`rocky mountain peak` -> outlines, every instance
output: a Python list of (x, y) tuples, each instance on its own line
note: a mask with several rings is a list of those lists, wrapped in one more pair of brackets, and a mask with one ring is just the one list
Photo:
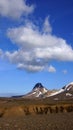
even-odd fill
[(42, 88), (44, 88), (42, 84), (41, 83), (37, 83), (34, 87), (33, 89)]
[(68, 84), (61, 88), (64, 90), (68, 90), (73, 89), (73, 82), (72, 82)]

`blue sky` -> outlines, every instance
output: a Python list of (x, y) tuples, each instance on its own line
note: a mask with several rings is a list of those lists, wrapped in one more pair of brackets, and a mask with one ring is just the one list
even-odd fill
[(34, 86), (37, 82), (41, 82), (43, 85), (49, 89), (53, 89), (54, 88), (58, 89), (62, 87), (64, 85), (68, 83), (73, 81), (73, 0), (69, 0), (65, 1), (61, 0), (42, 0), (11, 0), (4, 0), (0, 1), (0, 93), (10, 93), (23, 94), (29, 92)]

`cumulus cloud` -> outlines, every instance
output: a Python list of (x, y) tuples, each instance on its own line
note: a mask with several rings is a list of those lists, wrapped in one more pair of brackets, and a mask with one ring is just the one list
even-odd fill
[(0, 14), (1, 16), (10, 17), (14, 19), (18, 19), (19, 18), (23, 15), (28, 15), (28, 14), (33, 12), (34, 8), (34, 7), (32, 4), (31, 6), (26, 4), (26, 1), (24, 0), (0, 0)]
[[(13, 43), (17, 45), (19, 49), (13, 52), (5, 52), (5, 54), (4, 56), (8, 58), (10, 62), (17, 65), (17, 68), (24, 69), (28, 71), (34, 72), (36, 71), (40, 71), (44, 70), (50, 61), (51, 60), (69, 61), (73, 61), (73, 51), (72, 47), (68, 45), (66, 41), (62, 38), (56, 36), (51, 34), (52, 28), (49, 21), (47, 20), (50, 20), (46, 18), (44, 21), (44, 24), (42, 26), (42, 30), (40, 31), (39, 27), (30, 22), (28, 22), (23, 26), (8, 29), (7, 34), (7, 35)], [(56, 70), (53, 66), (49, 66), (48, 70), (52, 72), (55, 72)], [(45, 22), (47, 19), (46, 26), (47, 24), (48, 26), (49, 24), (47, 34), (44, 28)]]
[(35, 72), (42, 71), (44, 68), (44, 66), (34, 65), (36, 66), (32, 65), (28, 65), (30, 64), (26, 65), (22, 63), (19, 63), (17, 67), (19, 69), (24, 69), (28, 71), (29, 72)]
[(48, 68), (48, 71), (52, 73), (56, 72), (56, 70), (54, 66), (50, 65)]

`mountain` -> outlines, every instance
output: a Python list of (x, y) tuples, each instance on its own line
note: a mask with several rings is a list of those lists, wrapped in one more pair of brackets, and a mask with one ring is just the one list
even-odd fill
[(42, 97), (40, 96), (44, 94), (49, 90), (45, 88), (41, 83), (38, 83), (33, 87), (32, 91), (23, 96), (23, 98), (31, 98)]
[(73, 98), (73, 82), (69, 83), (68, 85), (66, 85), (59, 90), (49, 90), (44, 87), (41, 83), (37, 83), (33, 88), (32, 91), (23, 96), (23, 98), (53, 98), (54, 100), (65, 99)]
[(73, 99), (73, 82), (70, 83), (64, 86), (59, 90), (54, 90), (56, 89), (52, 90), (49, 90), (40, 83), (37, 83), (30, 92), (24, 95), (14, 96), (12, 97), (15, 98), (31, 98), (29, 99), (36, 98), (52, 98), (54, 100), (60, 100), (69, 99)]
[(63, 88), (55, 92), (50, 94), (51, 95), (49, 95), (45, 97), (50, 97), (54, 99), (55, 100), (60, 100), (69, 99), (73, 99), (73, 82), (72, 82), (68, 84), (63, 87), (61, 87)]

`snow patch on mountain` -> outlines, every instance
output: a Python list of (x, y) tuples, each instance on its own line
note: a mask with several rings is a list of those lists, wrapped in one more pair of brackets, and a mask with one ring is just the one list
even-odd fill
[[(44, 87), (41, 83), (37, 83), (30, 92), (23, 96), (21, 97), (24, 98), (44, 98), (49, 97), (47, 98), (55, 96), (54, 98), (56, 98), (53, 100), (59, 100), (59, 98), (62, 99), (60, 98), (66, 98), (67, 97), (68, 98), (73, 97), (73, 82), (72, 82), (68, 84), (63, 87), (61, 88), (63, 89), (57, 90), (49, 90)], [(62, 96), (63, 96), (64, 97), (62, 97)]]
[(70, 90), (73, 86), (73, 82), (69, 83), (68, 85), (66, 85), (65, 89), (68, 90)]
[(22, 96), (27, 98), (31, 98), (34, 97), (32, 98), (39, 97), (48, 91), (41, 83), (37, 83), (33, 88), (31, 92), (26, 94), (27, 95)]
[(58, 91), (50, 94), (48, 97), (53, 96), (54, 96), (63, 92), (65, 91), (62, 89)]
[(72, 96), (72, 94), (70, 93), (66, 93), (66, 96)]

